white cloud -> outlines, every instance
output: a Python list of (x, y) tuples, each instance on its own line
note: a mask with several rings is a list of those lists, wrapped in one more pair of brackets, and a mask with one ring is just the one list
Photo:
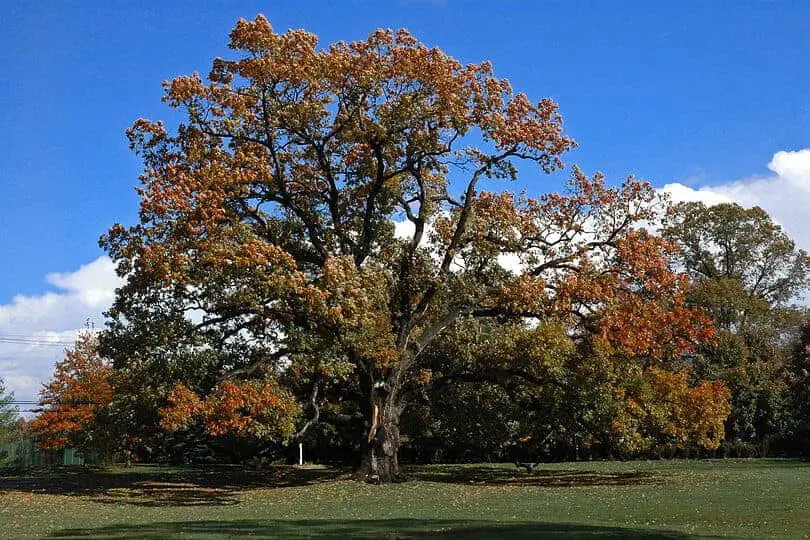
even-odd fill
[(767, 167), (781, 177), (792, 183), (798, 187), (806, 190), (810, 190), (810, 148), (793, 152), (785, 151), (777, 152), (770, 163)]
[[(505, 269), (515, 273), (519, 273), (523, 270), (523, 265), (520, 258), (517, 254), (502, 254), (497, 257), (498, 263)], [(415, 224), (406, 219), (402, 221), (393, 221), (395, 229), (394, 234), (395, 238), (403, 240), (411, 240), (415, 231)], [(430, 245), (430, 237), (434, 230), (431, 224), (427, 224), (420, 244), (421, 248)], [(455, 257), (453, 263), (456, 267), (461, 268), (463, 267), (462, 259), (459, 255)], [(434, 254), (434, 259), (437, 264), (441, 261), (439, 254)]]
[(395, 238), (405, 240), (413, 237), (415, 231), (415, 227), (414, 223), (406, 219), (402, 221), (394, 221), (394, 225), (395, 229), (394, 234)]
[(112, 303), (115, 288), (123, 284), (116, 275), (113, 262), (108, 257), (101, 257), (72, 272), (47, 274), (45, 281), (59, 290), (32, 296), (17, 295), (9, 304), (0, 304), (0, 376), (4, 379), (7, 390), (14, 391), (17, 400), (35, 400), (42, 383), (50, 379), (54, 363), (63, 357), (65, 345), (73, 342), (89, 317), (99, 327), (102, 321), (102, 314)]
[(810, 148), (796, 151), (778, 151), (767, 166), (774, 174), (770, 176), (746, 178), (711, 186), (692, 188), (680, 183), (667, 184), (660, 190), (668, 194), (676, 201), (701, 201), (709, 205), (725, 202), (736, 202), (746, 207), (760, 206), (777, 222), (782, 225), (789, 236), (803, 249), (810, 250), (810, 221), (807, 217), (810, 213)]
[(497, 256), (497, 263), (503, 268), (515, 274), (521, 274), (524, 270), (525, 267), (519, 255), (514, 253), (509, 253), (503, 254), (503, 253)]
[(670, 195), (673, 201), (678, 202), (702, 202), (707, 205), (714, 205), (723, 203), (734, 202), (731, 198), (721, 193), (714, 191), (710, 188), (703, 188), (695, 189), (680, 183), (666, 184), (661, 190)]
[(107, 257), (101, 257), (88, 264), (81, 266), (78, 271), (67, 273), (51, 273), (46, 276), (46, 282), (77, 296), (86, 306), (107, 308), (113, 301), (115, 288), (121, 285), (121, 281), (115, 272), (115, 264)]

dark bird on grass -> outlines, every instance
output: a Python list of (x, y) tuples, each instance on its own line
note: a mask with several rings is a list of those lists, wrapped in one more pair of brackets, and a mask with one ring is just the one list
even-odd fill
[(530, 473), (534, 471), (534, 469), (541, 463), (531, 462), (519, 462), (515, 462), (516, 467), (520, 468), (521, 467), (526, 469), (526, 471)]

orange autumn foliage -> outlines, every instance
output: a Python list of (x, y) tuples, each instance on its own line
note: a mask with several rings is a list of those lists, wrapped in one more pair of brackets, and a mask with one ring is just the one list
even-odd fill
[(293, 396), (279, 387), (277, 383), (269, 381), (253, 381), (237, 384), (231, 381), (225, 381), (219, 384), (214, 392), (203, 400), (185, 385), (179, 382), (175, 384), (167, 397), (168, 405), (160, 410), (161, 427), (169, 431), (173, 431), (185, 428), (195, 421), (201, 420), (204, 424), (207, 432), (215, 436), (230, 434), (241, 436), (249, 436), (282, 442), (288, 440), (295, 431), (295, 421), (300, 412), (300, 408)]
[(57, 363), (52, 380), (46, 384), (40, 392), (40, 404), (44, 411), (31, 422), (30, 429), (41, 437), (39, 447), (47, 449), (60, 449), (70, 444), (85, 448), (90, 441), (97, 415), (112, 402), (113, 392), (111, 383), (112, 367), (98, 354), (96, 338), (90, 334), (84, 334), (79, 337), (74, 348), (66, 350), (64, 359)]

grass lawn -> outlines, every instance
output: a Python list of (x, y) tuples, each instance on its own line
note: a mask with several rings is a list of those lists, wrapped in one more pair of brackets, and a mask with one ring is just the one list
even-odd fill
[(80, 468), (21, 476), (0, 476), (0, 537), (93, 538), (211, 538), (234, 537), (279, 538), (480, 538), (595, 537), (634, 538), (650, 537), (677, 538), (721, 536), (748, 537), (806, 537), (810, 534), (810, 463), (784, 460), (715, 460), (707, 461), (610, 462), (548, 464), (529, 474), (510, 465), (425, 466), (411, 469), (412, 482), (378, 487), (353, 481), (338, 470), (279, 468), (258, 473), (231, 468), (203, 469), (140, 466), (128, 469), (87, 470)]

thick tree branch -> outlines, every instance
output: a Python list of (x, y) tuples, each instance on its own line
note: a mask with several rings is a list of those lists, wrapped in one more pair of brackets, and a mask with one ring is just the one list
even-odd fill
[(228, 371), (228, 373), (221, 375), (217, 380), (219, 381), (232, 379), (238, 376), (249, 375), (253, 373), (270, 361), (280, 359), (285, 356), (302, 351), (297, 351), (289, 349), (280, 349), (280, 350), (265, 356), (254, 362), (246, 366)]
[(302, 427), (294, 436), (294, 439), (301, 439), (309, 429), (319, 421), (320, 413), (320, 408), (317, 401), (321, 379), (317, 379), (314, 383), (310, 398), (310, 403), (312, 407), (313, 413), (312, 415)]

